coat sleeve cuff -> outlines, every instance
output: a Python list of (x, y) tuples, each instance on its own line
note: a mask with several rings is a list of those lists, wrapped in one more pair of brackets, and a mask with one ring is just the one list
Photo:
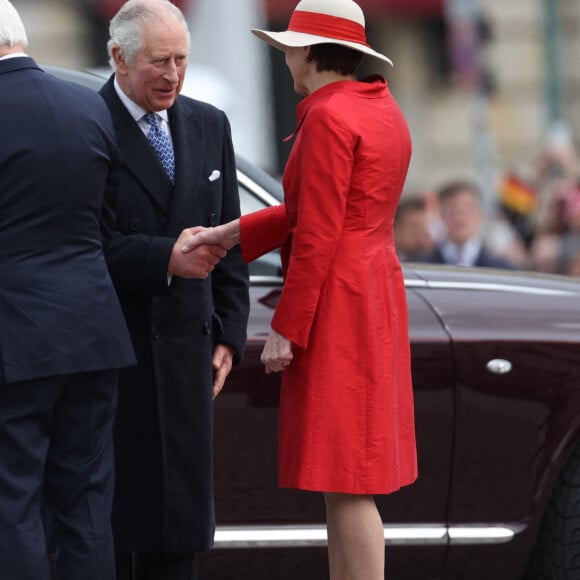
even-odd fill
[(153, 237), (147, 254), (146, 271), (147, 283), (153, 295), (159, 295), (168, 294), (171, 288), (175, 283), (175, 277), (172, 277), (171, 285), (168, 282), (168, 268), (171, 255), (175, 241), (173, 238), (158, 237)]
[(272, 319), (271, 325), (272, 329), (302, 349), (306, 349), (309, 343), (311, 331), (317, 308), (319, 291), (301, 292), (301, 298), (299, 304), (291, 298), (286, 296), (283, 288), (281, 296)]
[(289, 233), (288, 222), (285, 205), (280, 205), (271, 207), (245, 215), (240, 218), (240, 238), (243, 260), (248, 263), (282, 245)]
[(221, 332), (217, 333), (215, 342), (229, 346), (234, 351), (233, 364), (238, 365), (242, 360), (244, 348), (246, 343), (246, 333), (245, 329), (233, 324), (229, 324), (225, 323)]

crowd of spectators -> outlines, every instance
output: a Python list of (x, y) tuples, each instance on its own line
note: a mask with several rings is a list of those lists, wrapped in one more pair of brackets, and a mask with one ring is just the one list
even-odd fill
[(511, 173), (502, 176), (497, 185), (497, 197), (493, 201), (491, 211), (484, 211), (484, 204), (476, 184), (460, 179), (446, 183), (438, 191), (407, 192), (400, 203), (395, 221), (395, 241), (401, 260), (434, 263), (444, 263), (465, 266), (486, 266), (537, 271), (550, 274), (561, 274), (580, 277), (580, 164), (571, 138), (548, 143), (534, 163), (530, 179), (525, 180)]

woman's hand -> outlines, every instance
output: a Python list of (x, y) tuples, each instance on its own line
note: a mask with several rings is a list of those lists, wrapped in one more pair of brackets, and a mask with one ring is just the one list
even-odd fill
[(279, 372), (283, 370), (289, 365), (293, 358), (290, 341), (275, 331), (271, 329), (263, 350), (261, 356), (261, 360), (265, 367), (266, 375), (275, 372)]
[(191, 228), (189, 237), (181, 246), (181, 252), (188, 253), (201, 245), (216, 246), (220, 246), (227, 251), (240, 242), (240, 220), (236, 219), (216, 227), (200, 229), (198, 228)]

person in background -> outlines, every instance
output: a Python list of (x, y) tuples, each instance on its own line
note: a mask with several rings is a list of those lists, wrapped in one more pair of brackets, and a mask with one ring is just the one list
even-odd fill
[(546, 141), (535, 161), (535, 185), (538, 192), (538, 207), (533, 215), (532, 232), (529, 250), (531, 268), (536, 271), (553, 274), (563, 273), (568, 268), (565, 264), (567, 251), (564, 240), (569, 235), (568, 212), (568, 198), (578, 187), (580, 180), (580, 164), (572, 133), (565, 123), (560, 122), (551, 126), (547, 134)]
[(516, 269), (529, 269), (529, 253), (525, 239), (517, 225), (513, 223), (512, 218), (503, 207), (498, 207), (495, 212), (486, 223), (485, 232), (485, 240), (484, 244), (487, 252), (491, 255), (508, 263), (509, 267)]
[(569, 273), (570, 269), (575, 270), (575, 263), (574, 256), (580, 248), (580, 185), (576, 183), (566, 192), (563, 202), (563, 221), (566, 229), (562, 232), (558, 257), (558, 273)]
[(510, 269), (514, 267), (506, 260), (492, 253), (485, 245), (482, 233), (483, 225), (483, 213), (481, 204), (480, 193), (474, 184), (464, 181), (457, 181), (450, 183), (441, 189), (438, 194), (440, 205), (441, 219), (445, 226), (445, 237), (439, 241), (431, 253), (425, 255), (422, 261), (430, 263), (447, 264), (471, 267), (475, 266)]
[(383, 525), (373, 495), (392, 493), (416, 480), (417, 466), (406, 298), (401, 266), (396, 254), (392, 226), (411, 158), (411, 141), (407, 124), (383, 77), (375, 75), (358, 82), (355, 74), (365, 53), (390, 63), (366, 43), (364, 13), (353, 0), (302, 0), (295, 8), (286, 32), (252, 31), (262, 39), (283, 51), (297, 93), (305, 98), (298, 105), (298, 121), (293, 147), (283, 176), (285, 202), (194, 236), (183, 248), (185, 253), (201, 243), (220, 243), (226, 248), (241, 246), (247, 262), (281, 245), (284, 283), (261, 359), (268, 373), (283, 371), (279, 414), (279, 480), (280, 486), (323, 493), (326, 505), (330, 580), (384, 580), (385, 551)]
[(111, 241), (118, 183), (119, 159), (115, 135), (107, 107), (93, 91), (46, 74), (25, 52), (28, 37), (19, 15), (9, 0), (0, 0), (0, 132), (2, 136), (0, 155), (0, 576), (8, 580), (44, 580), (50, 577), (42, 515), (43, 498), (52, 520), (52, 539), (56, 547), (56, 571), (59, 580), (111, 580), (114, 576), (114, 551), (110, 520), (114, 482), (113, 427), (117, 397), (117, 369), (136, 362), (128, 331), (106, 264), (104, 249)]
[(553, 274), (558, 273), (561, 265), (560, 259), (562, 240), (567, 231), (566, 214), (566, 198), (569, 192), (574, 186), (574, 182), (566, 178), (550, 179), (549, 186), (545, 187), (541, 195), (542, 201), (538, 210), (534, 216), (533, 227), (529, 250), (530, 266), (534, 271)]
[(424, 199), (416, 195), (411, 195), (402, 200), (397, 207), (394, 224), (394, 238), (398, 256), (401, 261), (420, 261), (423, 256), (427, 254), (432, 250), (434, 243), (429, 226), (426, 203)]
[(110, 110), (123, 159), (115, 235), (107, 257), (137, 353), (138, 365), (121, 373), (115, 437), (117, 483), (112, 515), (117, 554), (117, 580), (190, 580), (197, 577), (196, 553), (212, 547), (214, 530), (212, 442), (213, 436), (213, 403), (231, 369), (240, 360), (245, 344), (249, 305), (249, 272), (238, 250), (226, 255), (220, 247), (204, 247), (186, 256), (180, 249), (184, 227), (195, 225), (211, 226), (235, 219), (240, 215), (235, 159), (227, 115), (208, 104), (180, 96), (189, 54), (189, 31), (182, 12), (168, 0), (128, 0), (111, 21), (108, 47), (114, 74), (100, 91)]

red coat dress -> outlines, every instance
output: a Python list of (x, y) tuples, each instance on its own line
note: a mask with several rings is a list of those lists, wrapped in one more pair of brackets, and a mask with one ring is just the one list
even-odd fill
[(385, 494), (415, 481), (417, 469), (406, 299), (401, 267), (395, 250), (392, 227), (411, 156), (411, 142), (407, 125), (383, 78), (375, 76), (363, 81), (339, 81), (322, 87), (300, 102), (295, 142), (284, 173), (285, 204), (245, 216), (241, 221), (241, 245), (247, 262), (281, 244), (284, 284), (271, 327), (293, 343), (294, 360), (283, 372), (279, 422), (279, 482), (282, 487), (357, 494)]

